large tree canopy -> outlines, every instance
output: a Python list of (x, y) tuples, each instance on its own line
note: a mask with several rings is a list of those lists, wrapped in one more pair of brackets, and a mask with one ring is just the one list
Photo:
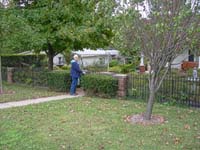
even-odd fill
[[(57, 53), (65, 51), (69, 52), (70, 50), (79, 49), (86, 47), (94, 48), (108, 46), (113, 33), (108, 19), (111, 15), (113, 5), (107, 5), (113, 2), (90, 0), (91, 1), (83, 0), (48, 0), (26, 1), (22, 1), (14, 0), (16, 7), (7, 9), (8, 17), (7, 15), (3, 18), (11, 20), (12, 25), (12, 15), (16, 20), (20, 19), (23, 30), (19, 28), (18, 32), (13, 31), (12, 38), (8, 38), (5, 43), (4, 47), (9, 49), (13, 42), (13, 41), (19, 44), (11, 48), (18, 49), (22, 46), (28, 50), (34, 49), (37, 52), (41, 51), (45, 51), (49, 58), (49, 69), (53, 69), (53, 58)], [(16, 37), (16, 40), (12, 40), (10, 45), (9, 40), (13, 38)], [(13, 14), (13, 12), (17, 12), (17, 14)]]

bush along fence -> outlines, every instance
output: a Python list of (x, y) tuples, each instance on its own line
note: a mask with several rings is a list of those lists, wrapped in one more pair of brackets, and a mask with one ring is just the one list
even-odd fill
[(49, 72), (47, 76), (48, 86), (51, 89), (55, 91), (62, 92), (68, 92), (70, 88), (71, 82), (70, 72), (68, 71), (51, 71), (53, 72)]
[(32, 69), (28, 68), (20, 68), (8, 67), (5, 69), (4, 67), (3, 71), (4, 70), (3, 74), (2, 72), (3, 80), (7, 80), (8, 83), (14, 83), (12, 82), (18, 83), (25, 84), (33, 86), (36, 86), (47, 87), (47, 75), (48, 71), (43, 68), (36, 68)]
[(2, 67), (1, 69), (2, 73), (1, 71), (2, 75), (2, 80), (6, 81), (7, 79), (7, 67)]
[[(128, 96), (134, 98), (147, 100), (149, 94), (148, 75), (144, 74), (130, 74), (129, 76), (122, 74), (105, 73), (97, 74), (98, 73), (93, 74), (87, 74), (81, 78), (81, 85), (88, 95), (108, 98), (113, 97), (124, 97)], [(71, 80), (69, 71), (54, 71), (50, 72), (41, 68), (32, 69), (20, 68), (6, 68), (2, 67), (2, 74), (3, 80), (7, 80), (10, 83), (14, 82), (19, 83), (35, 86), (49, 87), (51, 89), (55, 91), (64, 92), (68, 92), (70, 88)], [(183, 77), (175, 75), (168, 75), (165, 79), (156, 96), (156, 100), (163, 103), (178, 103), (196, 107), (200, 107), (200, 79), (194, 79), (190, 77)]]
[(83, 88), (86, 92), (86, 94), (91, 96), (108, 97), (113, 97), (117, 95), (118, 83), (117, 79), (107, 75), (94, 74), (91, 74), (83, 76), (82, 81), (81, 79), (81, 84)]
[[(200, 79), (195, 79), (191, 77), (183, 77), (172, 75), (168, 75), (164, 80), (156, 96), (156, 100), (163, 103), (172, 103), (185, 104), (189, 106), (198, 107), (200, 107)], [(148, 76), (146, 75), (138, 75), (133, 74), (129, 75), (129, 82), (128, 95), (135, 98), (147, 99), (149, 94)]]
[[(8, 81), (6, 82), (10, 83), (14, 83), (13, 82), (31, 85), (34, 86), (38, 86), (47, 87), (51, 89), (52, 90), (60, 92), (68, 92), (70, 88), (71, 82), (70, 72), (69, 71), (57, 70), (49, 72), (49, 71), (41, 69), (41, 68), (32, 69), (20, 68), (13, 68), (7, 67), (9, 68), (4, 68), (3, 73), (3, 79)], [(106, 74), (106, 76), (103, 72), (102, 74), (87, 74), (81, 78), (81, 85), (88, 95), (92, 96), (105, 97), (103, 98), (118, 97), (126, 97), (127, 95), (127, 75), (119, 74)]]

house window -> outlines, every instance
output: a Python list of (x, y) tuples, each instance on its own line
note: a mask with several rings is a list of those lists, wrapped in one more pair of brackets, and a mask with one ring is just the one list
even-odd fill
[(99, 64), (101, 65), (105, 65), (105, 58), (101, 58), (103, 57), (99, 58)]
[(194, 62), (194, 53), (193, 55), (189, 49), (189, 54), (188, 59), (189, 61)]
[(58, 59), (58, 64), (61, 65), (62, 61), (61, 62), (61, 57), (58, 57), (59, 61)]

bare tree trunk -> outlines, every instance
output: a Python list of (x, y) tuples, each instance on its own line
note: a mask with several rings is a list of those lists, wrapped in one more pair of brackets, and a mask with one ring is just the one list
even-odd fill
[(48, 56), (48, 68), (49, 70), (53, 70), (53, 57), (55, 56), (49, 55)]
[(47, 52), (48, 58), (48, 68), (49, 70), (53, 70), (53, 59), (55, 55), (55, 53), (50, 43), (48, 43), (48, 54)]
[(151, 79), (150, 86), (150, 92), (147, 105), (145, 116), (144, 116), (146, 120), (150, 120), (151, 118), (153, 107), (155, 95), (156, 90), (155, 92), (155, 85), (153, 84), (155, 84), (153, 79)]
[(0, 58), (0, 94), (4, 93), (3, 92), (2, 77), (1, 66), (1, 55)]

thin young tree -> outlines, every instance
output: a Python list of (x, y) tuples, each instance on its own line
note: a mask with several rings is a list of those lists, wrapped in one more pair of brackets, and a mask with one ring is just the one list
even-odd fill
[[(131, 39), (131, 43), (137, 43), (136, 46), (140, 48), (140, 52), (144, 55), (149, 62), (151, 69), (149, 75), (149, 94), (146, 111), (144, 115), (144, 119), (149, 120), (151, 119), (155, 96), (168, 72), (172, 61), (176, 58), (178, 54), (182, 53), (182, 49), (183, 50), (190, 45), (193, 40), (195, 34), (195, 30), (198, 26), (200, 21), (199, 10), (200, 0), (145, 0), (139, 2), (133, 1), (128, 11), (135, 11), (137, 10), (140, 15), (135, 15), (134, 19), (131, 26), (125, 31), (126, 34), (124, 39)], [(136, 9), (142, 7), (144, 9)], [(145, 16), (147, 17), (142, 17), (142, 15)]]
[[(165, 77), (168, 72), (172, 62), (177, 56), (178, 54), (182, 53), (182, 50), (187, 47), (186, 43), (187, 43), (189, 37), (192, 38), (191, 34), (195, 34), (194, 29), (197, 28), (200, 20), (199, 15), (199, 1), (197, 0), (186, 1), (180, 0), (171, 0), (165, 1), (157, 0), (155, 1), (148, 1), (147, 5), (150, 9), (149, 19), (142, 21), (141, 27), (138, 31), (143, 28), (143, 33), (141, 32), (143, 36), (140, 37), (140, 40), (142, 48), (142, 52), (148, 59), (150, 63), (151, 68), (149, 76), (149, 85), (150, 93), (147, 106), (145, 117), (147, 120), (151, 119), (151, 116), (156, 93), (159, 89)], [(170, 64), (166, 67), (167, 63)]]

